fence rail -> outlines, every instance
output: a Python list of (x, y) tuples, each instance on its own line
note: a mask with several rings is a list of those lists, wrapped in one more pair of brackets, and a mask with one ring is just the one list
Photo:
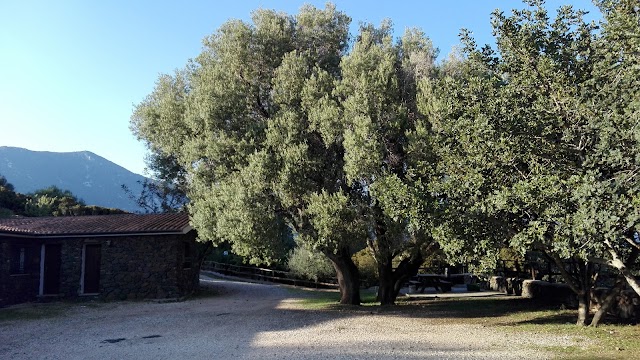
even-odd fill
[(242, 266), (211, 261), (204, 261), (200, 269), (216, 272), (221, 274), (261, 281), (265, 281), (303, 287), (318, 288), (337, 289), (338, 287), (336, 280), (325, 279), (318, 281), (313, 281), (301, 279), (296, 277), (290, 272), (255, 267), (247, 266)]

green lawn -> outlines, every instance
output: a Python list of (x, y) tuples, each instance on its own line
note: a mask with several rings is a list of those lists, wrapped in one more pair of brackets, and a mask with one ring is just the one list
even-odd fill
[[(336, 291), (320, 291), (296, 289), (290, 289), (291, 292), (297, 295), (301, 295), (301, 306), (306, 309), (312, 310), (319, 309), (328, 309), (341, 307), (339, 306), (340, 294)], [(363, 306), (372, 306), (379, 305), (379, 302), (376, 302), (376, 295), (375, 291), (367, 289), (368, 290), (361, 290), (361, 300)]]
[(574, 324), (577, 318), (576, 311), (553, 308), (538, 305), (527, 299), (512, 297), (496, 298), (439, 299), (439, 300), (414, 304), (408, 302), (400, 303), (401, 306), (418, 307), (425, 311), (441, 314), (443, 319), (449, 322), (478, 323), (496, 327), (502, 330), (529, 333), (545, 333), (557, 335), (582, 336), (592, 340), (592, 344), (585, 347), (574, 347), (550, 349), (557, 353), (559, 358), (566, 359), (640, 359), (640, 326), (621, 323), (617, 322), (613, 319), (609, 319), (597, 328), (589, 327), (579, 327)]
[(70, 307), (70, 303), (62, 302), (58, 302), (54, 303), (49, 303), (37, 304), (31, 303), (20, 306), (16, 306), (9, 308), (0, 309), (0, 326), (7, 325), (8, 322), (22, 320), (37, 320), (51, 318), (63, 315)]

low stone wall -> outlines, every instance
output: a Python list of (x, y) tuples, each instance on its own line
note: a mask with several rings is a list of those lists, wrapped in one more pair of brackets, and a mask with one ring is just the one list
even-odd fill
[(522, 296), (526, 298), (537, 299), (535, 300), (545, 303), (563, 305), (574, 307), (577, 303), (577, 299), (575, 294), (568, 285), (564, 284), (551, 283), (540, 280), (524, 280), (522, 283)]
[(478, 277), (472, 274), (468, 273), (464, 273), (460, 274), (453, 274), (449, 275), (449, 281), (453, 283), (454, 284), (462, 284), (466, 285), (471, 284), (475, 284), (479, 282)]
[(502, 292), (506, 294), (518, 296), (522, 294), (522, 289), (523, 279), (519, 278), (507, 278), (500, 276), (492, 276), (489, 281), (489, 288), (494, 291)]

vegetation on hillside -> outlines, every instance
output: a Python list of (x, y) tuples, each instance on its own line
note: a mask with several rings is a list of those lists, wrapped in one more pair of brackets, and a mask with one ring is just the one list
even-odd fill
[(11, 217), (16, 215), (29, 217), (46, 216), (69, 216), (92, 215), (122, 214), (127, 212), (118, 209), (106, 208), (93, 205), (87, 205), (69, 191), (60, 189), (54, 186), (34, 191), (33, 193), (23, 194), (15, 192), (13, 185), (0, 175), (0, 217)]

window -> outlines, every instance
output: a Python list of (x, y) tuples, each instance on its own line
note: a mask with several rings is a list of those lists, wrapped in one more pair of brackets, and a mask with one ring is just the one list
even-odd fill
[(192, 264), (192, 257), (191, 244), (187, 242), (183, 242), (184, 255), (183, 268), (183, 269), (187, 269), (191, 268)]
[(17, 244), (11, 247), (11, 255), (10, 262), (11, 266), (10, 271), (11, 274), (24, 274), (28, 273), (29, 267), (28, 249), (26, 245)]

